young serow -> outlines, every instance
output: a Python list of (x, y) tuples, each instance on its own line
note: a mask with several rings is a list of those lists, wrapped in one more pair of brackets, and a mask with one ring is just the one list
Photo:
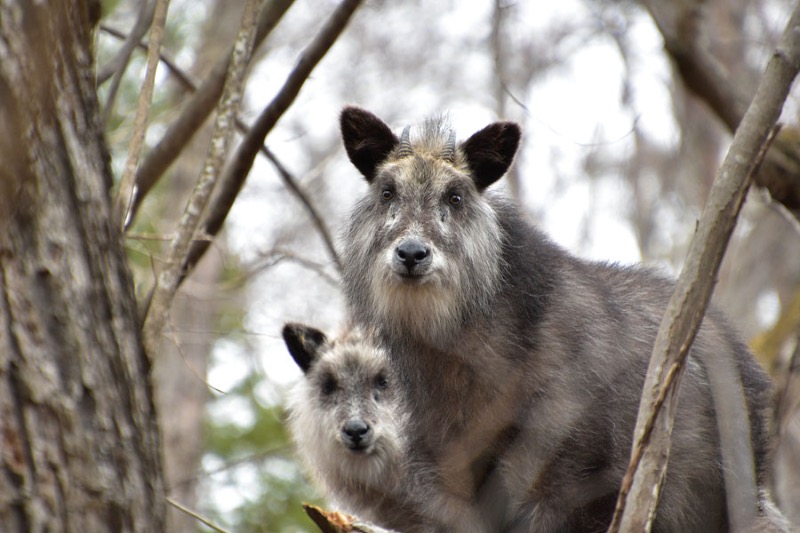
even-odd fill
[(435, 508), (449, 498), (438, 490), (430, 462), (424, 453), (417, 452), (412, 463), (408, 438), (409, 414), (396, 376), (384, 351), (362, 331), (353, 328), (331, 341), (323, 332), (312, 327), (291, 323), (284, 327), (283, 336), (290, 353), (305, 375), (293, 390), (289, 400), (289, 428), (303, 463), (336, 507), (377, 524), (404, 532), (471, 531), (480, 520), (476, 510), (464, 505), (456, 519), (450, 521), (426, 514), (430, 507)]
[[(341, 116), (342, 135), (349, 158), (369, 183), (368, 193), (357, 202), (342, 238), (343, 286), (354, 322), (375, 331), (400, 379), (410, 421), (405, 436), (412, 462), (420, 449), (431, 458), (438, 486), (456, 502), (467, 502), (482, 510), (485, 531), (592, 532), (607, 529), (630, 454), (632, 435), (648, 361), (661, 318), (674, 285), (652, 270), (582, 260), (569, 254), (528, 223), (509, 199), (489, 189), (511, 166), (522, 134), (518, 125), (508, 122), (493, 123), (460, 143), (443, 119), (429, 120), (414, 138), (407, 127), (399, 138), (377, 116), (357, 107), (346, 107)], [(668, 471), (653, 529), (657, 532), (724, 532), (730, 529), (715, 397), (739, 399), (738, 420), (754, 456), (752, 516), (763, 518), (771, 506), (764, 492), (768, 452), (767, 411), (771, 385), (768, 378), (719, 312), (712, 308), (705, 317), (691, 349), (679, 397)], [(720, 362), (735, 376), (728, 393), (710, 384), (709, 376)], [(430, 510), (448, 520), (459, 513), (459, 506), (446, 503)]]

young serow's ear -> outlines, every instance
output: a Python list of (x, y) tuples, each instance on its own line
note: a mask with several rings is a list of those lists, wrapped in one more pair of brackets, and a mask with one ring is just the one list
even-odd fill
[(490, 125), (474, 134), (460, 146), (469, 167), (472, 172), (474, 181), (477, 187), (481, 191), (502, 177), (511, 165), (519, 145), (521, 130), (518, 124), (511, 122), (498, 122)]
[(385, 123), (375, 115), (363, 109), (353, 106), (346, 106), (341, 113), (340, 120), (341, 132), (345, 148), (350, 160), (370, 183), (375, 176), (376, 169), (388, 156), (397, 144), (399, 140)]
[(287, 323), (284, 327), (282, 333), (284, 340), (291, 355), (303, 372), (307, 373), (318, 357), (320, 349), (327, 343), (327, 336), (321, 331), (312, 327), (296, 323)]

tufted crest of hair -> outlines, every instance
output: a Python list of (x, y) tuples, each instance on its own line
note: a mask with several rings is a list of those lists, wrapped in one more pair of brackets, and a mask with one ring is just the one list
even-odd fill
[[(396, 486), (405, 458), (405, 429), (408, 425), (407, 416), (396, 381), (383, 350), (359, 329), (351, 329), (332, 340), (326, 340), (315, 348), (311, 363), (303, 378), (291, 391), (288, 403), (290, 429), (301, 459), (311, 474), (318, 480), (329, 497), (344, 505), (361, 491)], [(350, 420), (361, 420), (371, 428), (372, 440), (368, 447), (353, 452), (343, 441), (343, 427)], [(298, 324), (289, 328), (289, 336), (298, 329)]]

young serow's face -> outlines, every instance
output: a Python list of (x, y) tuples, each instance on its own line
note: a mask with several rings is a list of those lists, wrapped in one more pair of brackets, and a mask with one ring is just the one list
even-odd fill
[(317, 442), (299, 443), (305, 446), (316, 447), (333, 462), (352, 462), (351, 468), (365, 468), (370, 473), (385, 463), (399, 460), (397, 456), (402, 448), (401, 437), (405, 422), (397, 384), (390, 369), (388, 359), (381, 349), (357, 335), (330, 341), (318, 330), (290, 323), (284, 330), (284, 338), (294, 359), (306, 375), (294, 401), (295, 418), (299, 420), (299, 427), (309, 440)]

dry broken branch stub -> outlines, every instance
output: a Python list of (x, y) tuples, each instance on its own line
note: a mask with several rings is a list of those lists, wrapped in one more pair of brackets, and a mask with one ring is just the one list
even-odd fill
[(379, 526), (359, 521), (357, 518), (335, 511), (325, 511), (316, 506), (308, 504), (303, 504), (303, 508), (322, 533), (399, 533), (392, 530), (388, 530)]

